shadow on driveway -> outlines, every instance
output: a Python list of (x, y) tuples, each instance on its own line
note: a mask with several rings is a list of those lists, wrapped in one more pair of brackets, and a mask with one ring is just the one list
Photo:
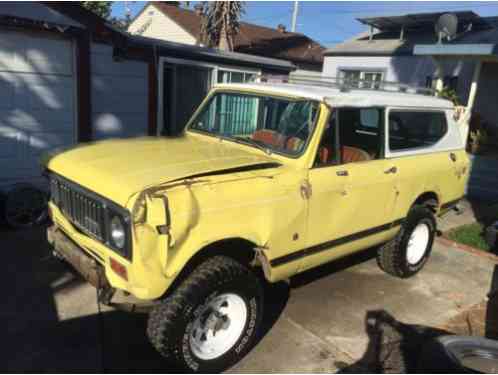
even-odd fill
[[(99, 312), (96, 297), (94, 306), (85, 306), (86, 316), (77, 316), (81, 313), (73, 299), (78, 299), (83, 290), (88, 298), (89, 287), (71, 267), (53, 258), (46, 240), (45, 227), (22, 231), (12, 231), (0, 228), (0, 248), (4, 251), (3, 264), (4, 270), (0, 274), (0, 282), (7, 287), (0, 314), (7, 333), (3, 338), (4, 346), (0, 356), (0, 372), (70, 372), (74, 371), (93, 372), (177, 372), (149, 344), (146, 334), (147, 315), (128, 313), (115, 310)], [(285, 282), (266, 286), (266, 306), (261, 339), (270, 331), (285, 307), (289, 296), (289, 288)], [(68, 301), (59, 306), (64, 298), (72, 298)], [(63, 318), (67, 314), (75, 318)]]

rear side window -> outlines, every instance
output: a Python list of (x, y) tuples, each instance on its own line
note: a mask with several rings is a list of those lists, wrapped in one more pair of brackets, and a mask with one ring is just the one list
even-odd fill
[(389, 111), (389, 149), (392, 151), (402, 151), (410, 149), (428, 147), (433, 145), (443, 138), (447, 131), (447, 125), (445, 112), (404, 111)]

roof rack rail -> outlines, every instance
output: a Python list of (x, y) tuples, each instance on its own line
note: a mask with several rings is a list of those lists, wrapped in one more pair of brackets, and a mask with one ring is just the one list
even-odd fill
[(431, 88), (414, 86), (398, 82), (386, 81), (376, 81), (361, 79), (354, 79), (340, 78), (328, 76), (299, 75), (279, 76), (261, 74), (253, 77), (253, 81), (266, 82), (274, 82), (277, 80), (282, 83), (295, 84), (336, 88), (343, 92), (347, 92), (353, 90), (362, 90), (383, 91), (405, 93), (412, 93), (433, 96), (437, 95), (437, 91)]

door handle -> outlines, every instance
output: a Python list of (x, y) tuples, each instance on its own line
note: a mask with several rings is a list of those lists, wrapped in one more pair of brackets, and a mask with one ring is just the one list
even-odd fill
[(397, 167), (395, 166), (392, 167), (384, 171), (385, 174), (393, 174), (397, 173)]
[(338, 176), (349, 176), (349, 174), (347, 170), (340, 170), (342, 171), (337, 171), (336, 174)]
[(452, 153), (449, 154), (450, 160), (451, 158), (452, 162), (456, 162), (457, 158), (456, 154), (452, 152)]

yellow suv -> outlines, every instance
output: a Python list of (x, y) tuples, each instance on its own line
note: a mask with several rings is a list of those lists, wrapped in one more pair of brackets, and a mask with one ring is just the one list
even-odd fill
[(330, 261), (378, 245), (378, 263), (388, 274), (407, 278), (418, 272), (428, 260), (436, 231), (435, 216), (453, 207), (464, 194), (469, 164), (451, 102), (440, 98), (409, 93), (359, 89), (347, 90), (309, 85), (254, 83), (220, 85), (213, 88), (180, 136), (169, 138), (155, 137), (97, 142), (53, 155), (45, 164), (51, 187), (50, 213), (53, 223), (48, 235), (56, 253), (70, 262), (98, 289), (102, 302), (111, 303), (117, 292), (151, 305), (147, 334), (159, 353), (181, 367), (191, 371), (210, 372), (223, 370), (234, 363), (249, 350), (260, 328), (263, 311), (263, 281), (276, 282)]

